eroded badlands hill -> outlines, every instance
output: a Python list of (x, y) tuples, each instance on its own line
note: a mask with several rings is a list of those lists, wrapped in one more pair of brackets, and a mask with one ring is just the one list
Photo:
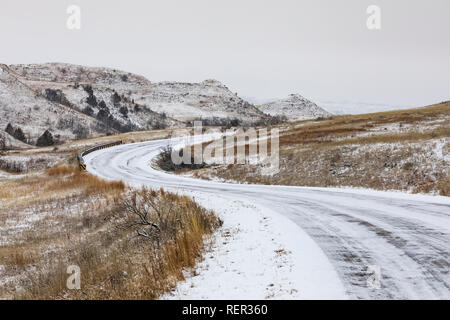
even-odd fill
[(298, 94), (290, 94), (287, 98), (257, 106), (261, 111), (272, 116), (286, 116), (287, 120), (290, 121), (308, 120), (318, 118), (325, 118), (331, 116), (332, 114), (324, 109), (318, 106), (313, 102), (305, 98)]

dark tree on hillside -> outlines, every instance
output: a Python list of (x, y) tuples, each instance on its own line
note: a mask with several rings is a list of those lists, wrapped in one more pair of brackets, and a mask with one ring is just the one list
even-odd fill
[(230, 123), (232, 127), (233, 125), (234, 127), (239, 126), (240, 122), (239, 120), (235, 118), (236, 119), (232, 119)]
[(18, 140), (23, 141), (21, 142), (26, 142), (26, 138), (21, 128), (19, 127), (15, 129), (13, 136)]
[(93, 89), (91, 85), (86, 85), (82, 87), (84, 88), (83, 89), (87, 92), (89, 96), (92, 96), (94, 94)]
[(83, 113), (89, 116), (93, 116), (94, 112), (94, 110), (89, 106), (88, 106), (82, 110)]
[(90, 106), (95, 107), (98, 105), (96, 97), (94, 95), (90, 95), (87, 99), (87, 102)]
[(106, 122), (106, 120), (107, 120), (109, 116), (109, 112), (107, 110), (103, 109), (102, 109), (98, 112), (97, 117), (100, 121)]
[(120, 103), (121, 99), (121, 97), (116, 93), (118, 92), (114, 92), (113, 97), (112, 95), (112, 100), (115, 106), (116, 105), (119, 103)]
[(48, 129), (38, 138), (36, 145), (39, 146), (51, 146), (55, 144), (55, 142), (53, 136)]
[(99, 107), (103, 109), (108, 107), (106, 105), (106, 104), (104, 100), (101, 100), (99, 104)]
[(45, 95), (48, 100), (70, 107), (72, 106), (70, 102), (69, 102), (64, 94), (61, 90), (46, 89), (45, 91)]
[(5, 132), (6, 132), (12, 136), (14, 136), (14, 129), (12, 125), (10, 124), (12, 123), (8, 123), (7, 127), (5, 128)]
[(119, 109), (121, 110), (119, 110), (122, 115), (126, 118), (128, 117), (128, 108), (124, 106)]

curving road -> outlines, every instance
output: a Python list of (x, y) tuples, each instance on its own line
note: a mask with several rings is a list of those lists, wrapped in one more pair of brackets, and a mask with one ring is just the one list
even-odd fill
[[(257, 185), (242, 185), (199, 180), (170, 174), (153, 169), (150, 165), (152, 160), (159, 152), (162, 147), (168, 144), (168, 139), (148, 142), (123, 145), (95, 152), (85, 157), (89, 171), (107, 179), (119, 179), (131, 185), (137, 186), (144, 185), (157, 188), (163, 187), (176, 190), (201, 192), (209, 195), (220, 194), (232, 199), (237, 199), (264, 206), (285, 216), (305, 231), (321, 249), (337, 272), (349, 297), (353, 299), (450, 299), (450, 198), (370, 191)], [(367, 288), (368, 275), (367, 270), (368, 266), (378, 266), (381, 272), (380, 289)]]

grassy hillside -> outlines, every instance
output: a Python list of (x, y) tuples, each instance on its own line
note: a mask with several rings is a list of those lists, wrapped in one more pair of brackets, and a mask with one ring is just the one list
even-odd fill
[(414, 192), (433, 193), (450, 196), (450, 101), (422, 108), (358, 115), (337, 116), (319, 121), (302, 121), (283, 128), (280, 137), (280, 172), (272, 176), (264, 176), (258, 166), (240, 165), (218, 166), (212, 168), (199, 170), (194, 173), (197, 177), (209, 178), (213, 176), (241, 182), (323, 187), (336, 187), (341, 186), (371, 188), (381, 190), (400, 190)]

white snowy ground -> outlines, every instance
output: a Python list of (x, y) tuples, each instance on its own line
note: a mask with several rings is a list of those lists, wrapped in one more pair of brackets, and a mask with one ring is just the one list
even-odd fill
[(12, 174), (2, 170), (0, 170), (0, 180), (10, 179), (19, 178), (20, 178), (24, 176), (23, 174)]
[(0, 171), (0, 179), (9, 177), (10, 175), (10, 174), (1, 170)]
[(161, 298), (164, 299), (325, 299), (346, 299), (345, 290), (336, 273), (326, 257), (309, 236), (289, 220), (272, 211), (254, 204), (248, 204), (240, 200), (234, 200), (218, 195), (213, 197), (197, 192), (189, 192), (201, 205), (216, 212), (225, 221), (219, 235), (211, 240), (211, 247), (194, 272), (186, 272), (187, 280), (181, 283), (174, 292)]
[[(241, 185), (200, 180), (165, 173), (150, 167), (151, 161), (169, 141), (160, 140), (119, 146), (95, 152), (86, 157), (88, 170), (106, 179), (120, 179), (133, 186), (147, 186), (166, 189), (190, 195), (207, 208), (214, 209), (223, 219), (225, 224), (219, 235), (212, 241), (211, 249), (193, 273), (197, 275), (187, 277), (172, 294), (167, 295), (162, 298), (203, 299), (316, 298), (357, 299), (450, 299), (449, 261), (450, 225), (450, 198), (375, 191), (254, 185)], [(376, 266), (381, 269), (379, 289), (369, 288), (366, 283), (371, 275), (367, 272), (369, 266)]]

